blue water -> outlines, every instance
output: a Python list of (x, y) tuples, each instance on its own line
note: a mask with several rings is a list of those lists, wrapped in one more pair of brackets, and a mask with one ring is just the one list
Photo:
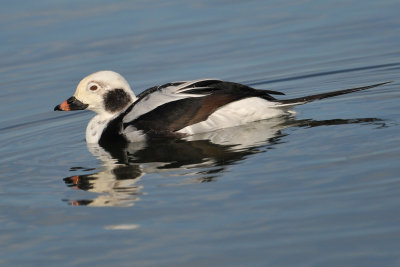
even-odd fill
[[(6, 266), (68, 265), (75, 266), (398, 266), (400, 262), (400, 175), (400, 33), (399, 2), (395, 0), (375, 1), (202, 1), (191, 2), (169, 1), (39, 1), (3, 1), (0, 11), (0, 115), (0, 264)], [(52, 111), (53, 107), (72, 95), (79, 80), (93, 71), (110, 69), (121, 73), (133, 86), (135, 93), (157, 84), (180, 80), (215, 78), (243, 83), (257, 88), (283, 91), (290, 98), (389, 81), (394, 82), (378, 88), (298, 106), (295, 115), (251, 124), (182, 140), (162, 140), (146, 143), (131, 144), (128, 148), (111, 150), (86, 145), (84, 134), (86, 125), (93, 114), (87, 111), (66, 113)]]

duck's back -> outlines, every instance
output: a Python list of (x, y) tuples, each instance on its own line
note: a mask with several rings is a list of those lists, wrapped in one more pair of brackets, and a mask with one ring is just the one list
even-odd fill
[(269, 94), (283, 94), (275, 91), (259, 90), (240, 84), (211, 79), (186, 82), (176, 82), (150, 88), (138, 95), (138, 99), (126, 110), (120, 119), (122, 120), (122, 132), (127, 138), (130, 141), (144, 135), (150, 136), (167, 135), (176, 135), (180, 136), (199, 132), (210, 131), (220, 128), (235, 126), (246, 122), (264, 119), (276, 115), (279, 110), (272, 110), (273, 114), (269, 115), (270, 110), (275, 104), (275, 99)]

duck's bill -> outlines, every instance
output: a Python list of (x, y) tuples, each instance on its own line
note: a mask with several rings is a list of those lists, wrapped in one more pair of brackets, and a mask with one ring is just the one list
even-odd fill
[(79, 110), (83, 110), (87, 108), (89, 104), (85, 104), (80, 101), (73, 96), (68, 99), (55, 107), (54, 110), (57, 111), (64, 111)]

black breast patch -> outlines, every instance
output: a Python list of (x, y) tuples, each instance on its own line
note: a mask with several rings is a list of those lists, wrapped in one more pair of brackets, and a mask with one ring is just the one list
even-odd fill
[(131, 96), (122, 89), (113, 89), (105, 94), (104, 97), (104, 101), (105, 109), (110, 112), (114, 112), (123, 110), (131, 101)]

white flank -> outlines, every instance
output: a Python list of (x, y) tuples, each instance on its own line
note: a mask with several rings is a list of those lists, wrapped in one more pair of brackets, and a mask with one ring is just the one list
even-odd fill
[(267, 119), (282, 115), (286, 113), (285, 111), (276, 107), (277, 103), (266, 100), (256, 97), (252, 97), (227, 104), (210, 115), (207, 120), (188, 126), (176, 132), (190, 135), (212, 131), (219, 129), (241, 125), (250, 122)]
[(139, 142), (144, 141), (146, 140), (146, 136), (144, 132), (140, 130), (138, 130), (134, 127), (130, 125), (123, 131), (124, 136), (129, 140), (127, 141), (134, 142)]

